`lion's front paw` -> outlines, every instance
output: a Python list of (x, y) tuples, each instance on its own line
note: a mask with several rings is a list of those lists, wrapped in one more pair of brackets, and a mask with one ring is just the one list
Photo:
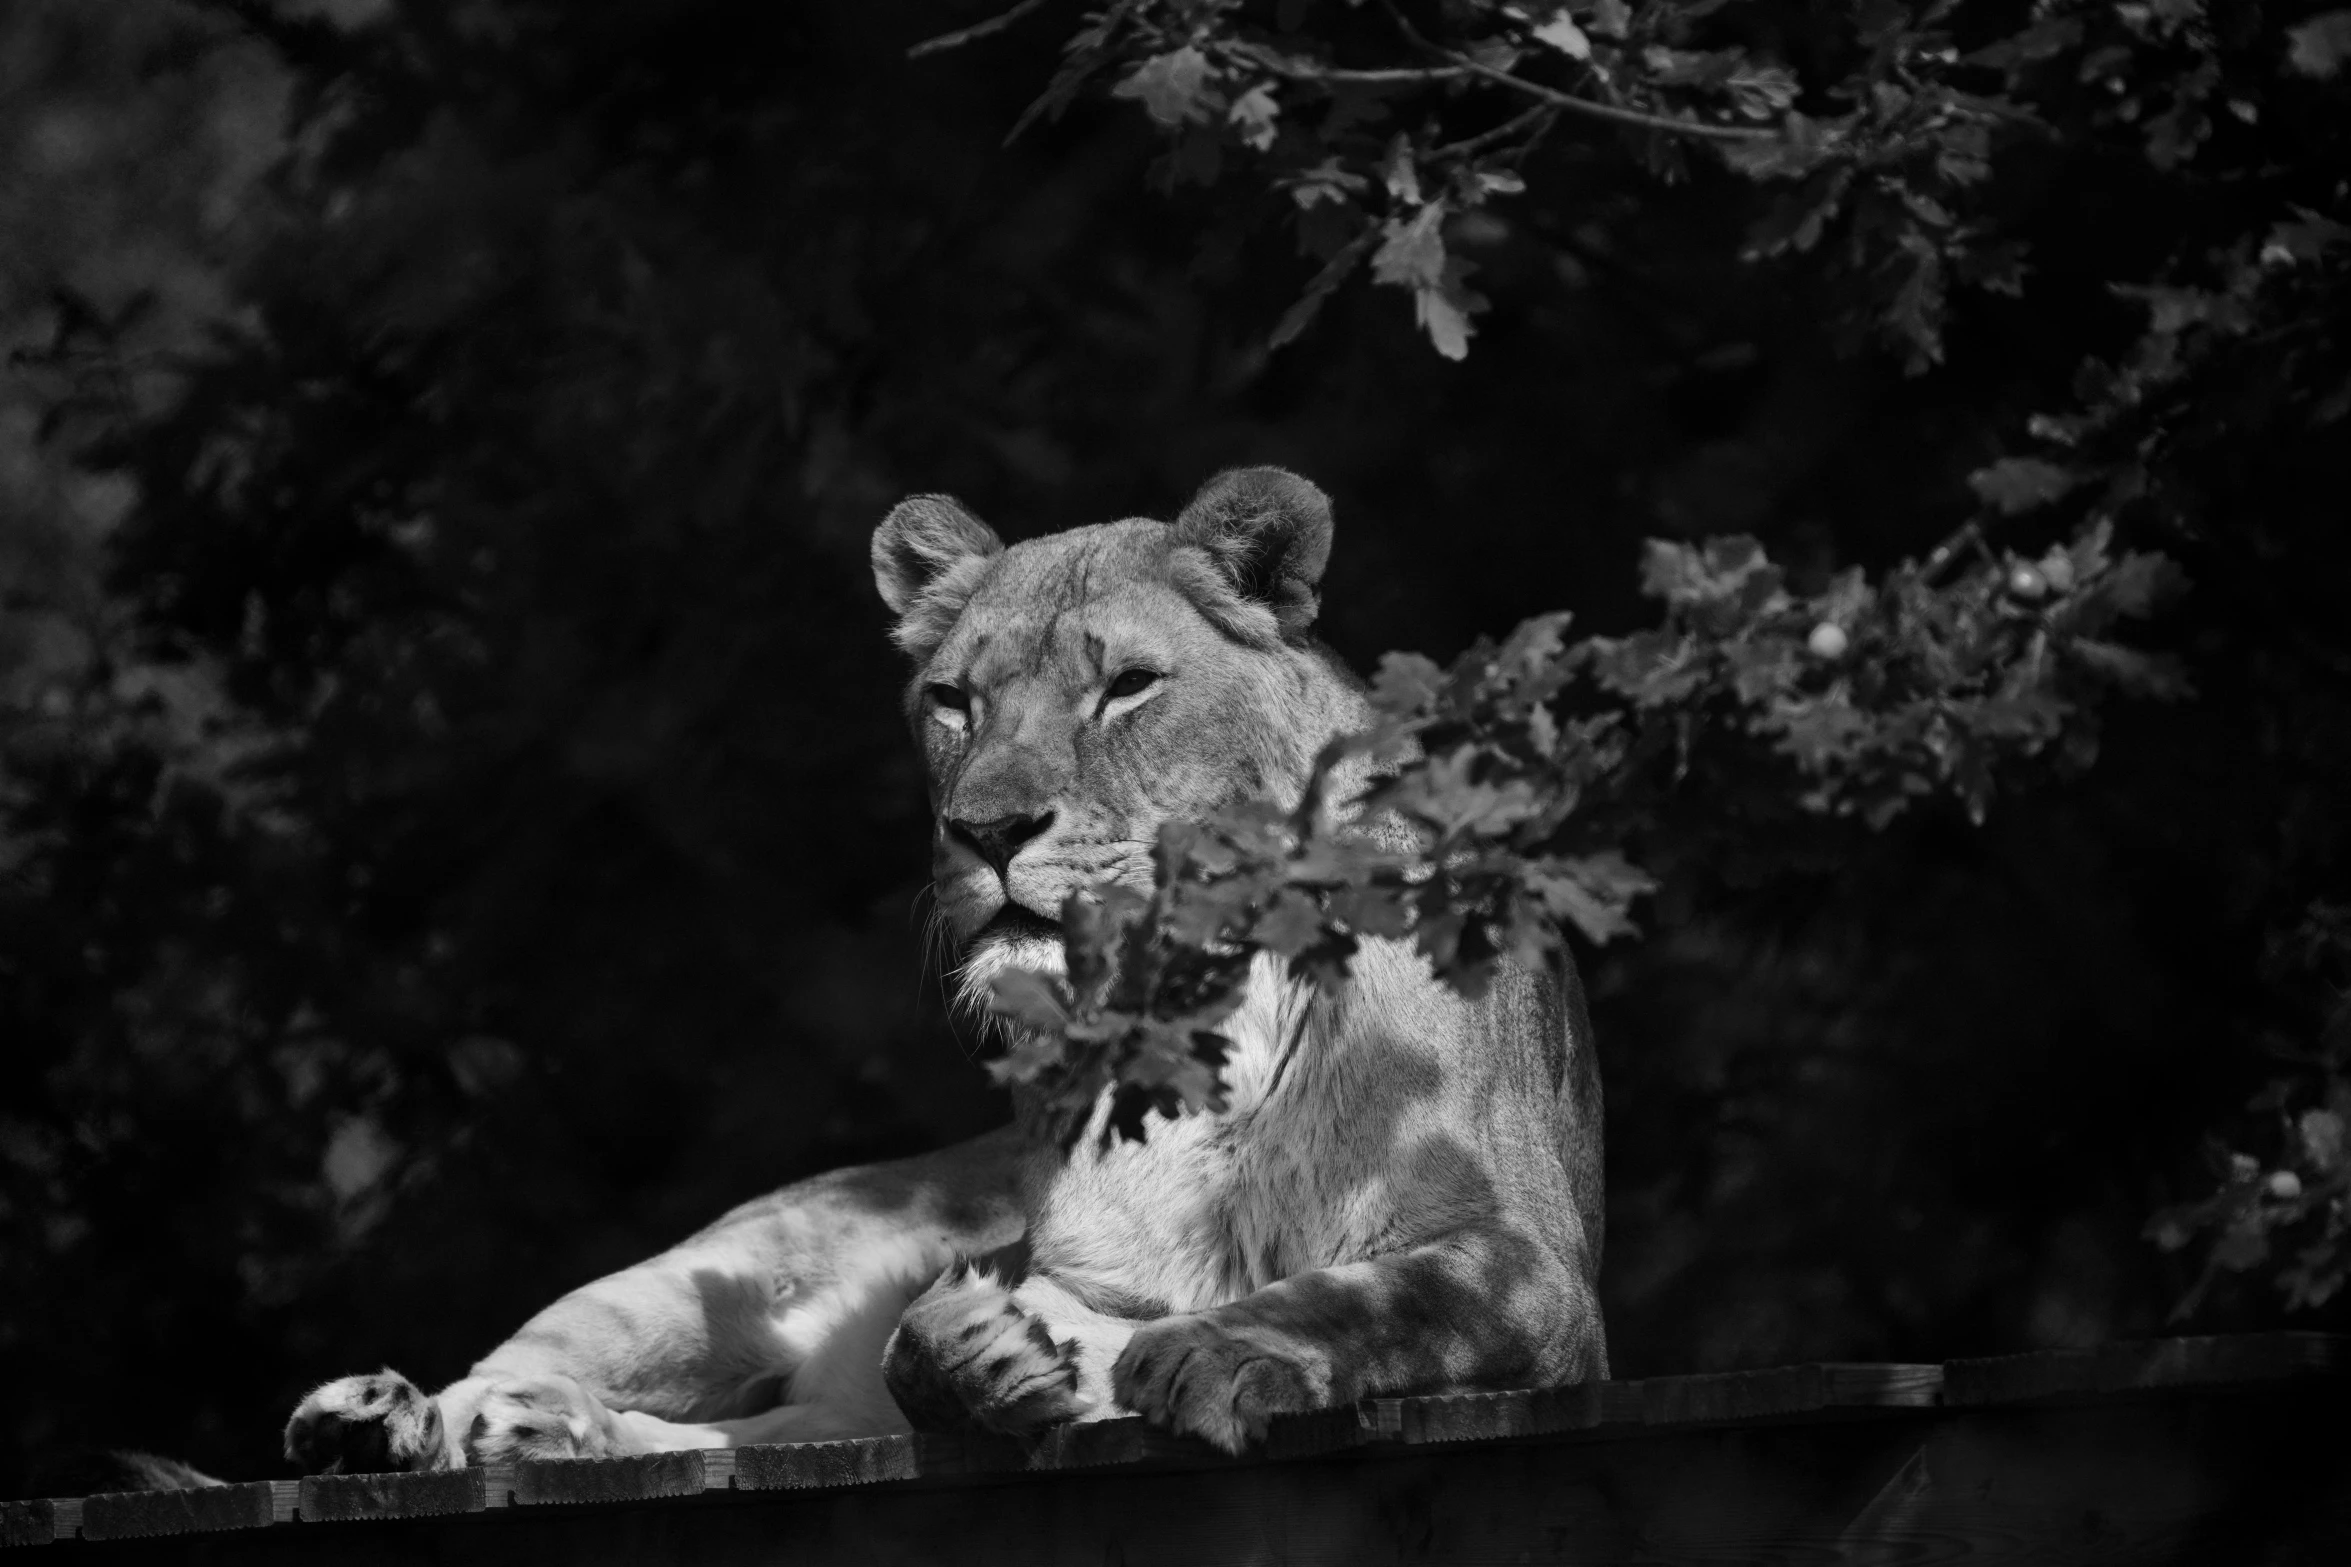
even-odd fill
[(398, 1374), (387, 1369), (374, 1375), (346, 1377), (323, 1385), (304, 1398), (290, 1418), (283, 1437), (286, 1456), (306, 1474), (369, 1473), (441, 1469), (452, 1465), (436, 1401)]
[(477, 1464), (509, 1463), (517, 1460), (612, 1456), (633, 1451), (612, 1411), (578, 1383), (560, 1375), (495, 1382), (483, 1392), (463, 1441), (468, 1460)]
[(949, 1272), (908, 1309), (885, 1350), (883, 1370), (889, 1391), (911, 1423), (923, 1430), (986, 1429), (1018, 1435), (1086, 1414), (1091, 1405), (1082, 1392), (1077, 1344), (1056, 1341), (1044, 1323), (1021, 1308), (997, 1280), (965, 1268)]
[(1203, 1314), (1168, 1318), (1138, 1328), (1112, 1369), (1112, 1382), (1119, 1403), (1167, 1429), (1199, 1436), (1228, 1453), (1238, 1454), (1250, 1442), (1262, 1438), (1270, 1417), (1322, 1408), (1333, 1400), (1328, 1366), (1279, 1334), (1245, 1325), (1228, 1327)]

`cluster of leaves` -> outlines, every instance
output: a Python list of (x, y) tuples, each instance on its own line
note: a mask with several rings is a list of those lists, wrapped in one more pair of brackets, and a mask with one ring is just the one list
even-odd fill
[(1372, 686), (1373, 727), (1328, 748), (1294, 809), (1259, 802), (1161, 830), (1150, 893), (1108, 885), (1072, 897), (1064, 912), (1067, 980), (1019, 970), (997, 978), (996, 1008), (1016, 1028), (998, 1078), (1034, 1086), (1066, 1139), (1078, 1138), (1110, 1089), (1099, 1135), (1142, 1137), (1148, 1113), (1222, 1107), (1229, 1020), (1262, 953), (1323, 995), (1341, 991), (1363, 940), (1410, 938), (1437, 976), (1465, 996), (1482, 995), (1500, 962), (1539, 963), (1570, 927), (1597, 944), (1636, 933), (1630, 906), (1657, 883), (1622, 852), (1687, 775), (1694, 745), (1761, 751), (1801, 811), (1883, 826), (1921, 799), (1956, 800), (1979, 821), (2000, 776), (2046, 754), (2059, 768), (2083, 765), (2095, 751), (2094, 698), (2108, 690), (2176, 696), (2182, 683), (2166, 659), (2113, 642), (2114, 623), (2154, 612), (2176, 575), (2162, 557), (2112, 552), (2103, 526), (2033, 562), (1993, 556), (1972, 525), (1935, 555), (1872, 584), (1856, 569), (1800, 595), (1753, 538), (1649, 543), (1642, 586), (1665, 610), (1659, 626), (1627, 637), (1567, 640), (1568, 614), (1531, 618), (1498, 645), (1482, 641), (1445, 669), (1418, 655), (1389, 654)]
[(2199, 1277), (2174, 1311), (2177, 1318), (2192, 1313), (2220, 1274), (2272, 1268), (2291, 1308), (2323, 1306), (2351, 1277), (2351, 1045), (2351, 906), (2316, 904), (2291, 936), (2273, 944), (2268, 968), (2281, 990), (2314, 993), (2319, 1026), (2315, 1044), (2281, 1036), (2272, 1045), (2292, 1070), (2264, 1086), (2246, 1106), (2268, 1135), (2272, 1151), (2265, 1157), (2216, 1143), (2212, 1151), (2219, 1187), (2200, 1200), (2167, 1208), (2151, 1219), (2147, 1233), (2164, 1251), (2180, 1251), (2201, 1237), (2209, 1242)]
[(1328, 295), (1367, 261), (1375, 281), (1411, 291), (1417, 320), (1440, 354), (1462, 358), (1484, 305), (1460, 247), (1494, 222), (1479, 209), (1525, 190), (1533, 165), (1575, 130), (1610, 136), (1661, 177), (1685, 176), (1699, 155), (1766, 187), (1746, 245), (1755, 258), (1812, 252), (1855, 288), (1848, 323), (1896, 345), (1916, 371), (1939, 361), (1953, 287), (2017, 294), (2027, 273), (2028, 245), (2002, 225), (1994, 160), (2065, 140), (2136, 149), (2159, 176), (2182, 172), (2217, 134), (2259, 122), (2280, 72), (2330, 76), (2341, 54), (2345, 12), (2327, 12), (2286, 31), (2189, 0), (2040, 0), (2024, 23), (1952, 0), (1875, 0), (1846, 7), (1724, 6), (1714, 0), (1465, 0), (1445, 4), (1312, 0), (1121, 0), (1067, 40), (1065, 65), (1039, 106), (1058, 110), (1094, 78), (1109, 79), (1173, 137), (1167, 177), (1211, 183), (1236, 161), (1289, 199), (1302, 251), (1322, 266), (1273, 337), (1277, 345), (1301, 332)]

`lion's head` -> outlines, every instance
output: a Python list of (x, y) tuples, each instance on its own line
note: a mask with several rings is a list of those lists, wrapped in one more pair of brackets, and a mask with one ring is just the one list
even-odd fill
[(948, 497), (919, 496), (900, 503), (876, 529), (871, 552), (880, 595), (899, 618), (894, 637), (915, 663), (905, 708), (927, 765), (933, 812), (933, 880), (942, 917), (967, 954), (966, 977), (976, 980), (1008, 963), (1058, 967), (1058, 915), (1068, 893), (1105, 879), (1148, 886), (1151, 845), (1162, 822), (1197, 817), (1248, 797), (1294, 798), (1322, 744), (1362, 722), (1363, 704), (1354, 681), (1307, 635), (1333, 530), (1328, 500), (1313, 484), (1278, 468), (1232, 470), (1210, 481), (1171, 524), (1131, 518), (1007, 545)]

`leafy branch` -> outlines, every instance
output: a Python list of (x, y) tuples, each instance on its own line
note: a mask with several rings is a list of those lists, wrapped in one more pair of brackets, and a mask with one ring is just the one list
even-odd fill
[(2096, 526), (2036, 561), (1990, 555), (1948, 588), (1907, 564), (1873, 585), (1857, 570), (1799, 594), (1752, 539), (1649, 544), (1642, 585), (1665, 609), (1659, 625), (1629, 637), (1567, 640), (1568, 615), (1542, 615), (1443, 668), (1418, 655), (1389, 654), (1373, 685), (1374, 726), (1326, 751), (1295, 808), (1256, 803), (1161, 831), (1150, 893), (1108, 884), (1071, 897), (1063, 912), (1067, 979), (1018, 970), (998, 978), (995, 1001), (1014, 1038), (995, 1075), (1039, 1090), (1063, 1137), (1142, 1137), (1148, 1116), (1223, 1106), (1230, 1020), (1261, 956), (1316, 995), (1339, 994), (1365, 941), (1409, 939), (1443, 982), (1474, 998), (1504, 962), (1539, 963), (1569, 927), (1596, 944), (1637, 933), (1629, 911), (1657, 883), (1622, 852), (1691, 773), (1696, 749), (1726, 750), (1789, 779), (1799, 811), (1882, 827), (1918, 802), (1950, 798), (1979, 821), (2001, 772), (2047, 752), (2061, 768), (2088, 761), (2089, 704), (2105, 690), (2174, 695), (2182, 682), (2166, 661), (2110, 640), (2116, 621), (2148, 615), (2176, 584), (2167, 561), (2111, 549), (2109, 530)]

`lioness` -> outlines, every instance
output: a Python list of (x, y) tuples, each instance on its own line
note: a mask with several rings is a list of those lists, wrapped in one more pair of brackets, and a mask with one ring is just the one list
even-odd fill
[[(1274, 1416), (1381, 1394), (1583, 1380), (1607, 1374), (1595, 1282), (1602, 1249), (1601, 1088), (1573, 966), (1506, 970), (1475, 1004), (1444, 989), (1406, 945), (1369, 942), (1343, 999), (1320, 999), (1261, 959), (1231, 1034), (1228, 1109), (1153, 1121), (1142, 1143), (1083, 1139), (1068, 1157), (1018, 1098), (1012, 1127), (918, 1159), (833, 1173), (745, 1205), (673, 1250), (562, 1298), (434, 1397), (391, 1372), (328, 1383), (301, 1402), (285, 1433), (288, 1456), (308, 1471), (371, 1470), (839, 1438), (963, 1424), (1014, 1432), (1127, 1410), (1237, 1452)], [(872, 540), (874, 575), (914, 669), (905, 709), (929, 768), (938, 905), (961, 947), (967, 996), (1009, 965), (1059, 966), (1055, 917), (1068, 893), (1106, 879), (1147, 886), (1155, 829), (1252, 796), (1297, 797), (1320, 747), (1368, 719), (1360, 683), (1308, 636), (1333, 527), (1326, 497), (1294, 474), (1260, 467), (1214, 478), (1171, 524), (1132, 518), (1007, 546), (951, 499), (917, 496), (889, 513)]]

